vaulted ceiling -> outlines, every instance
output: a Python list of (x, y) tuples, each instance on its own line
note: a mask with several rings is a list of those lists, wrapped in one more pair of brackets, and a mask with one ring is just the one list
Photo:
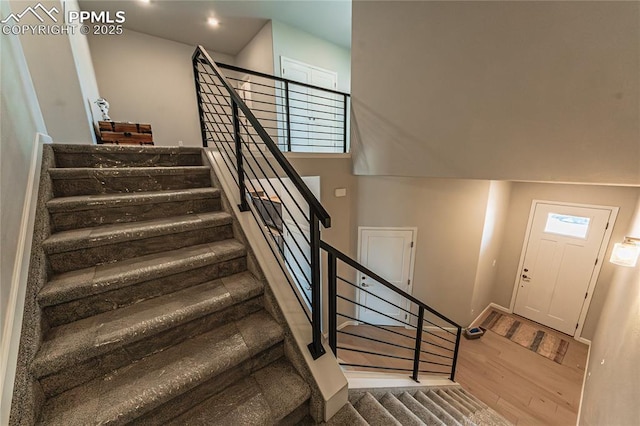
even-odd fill
[[(229, 1), (156, 0), (146, 1), (80, 0), (79, 4), (83, 10), (96, 11), (124, 11), (126, 17), (125, 28), (155, 36), (193, 45), (201, 44), (215, 51), (235, 55), (249, 42), (268, 20), (277, 20), (344, 47), (350, 48), (351, 38), (351, 0), (343, 0), (253, 1), (236, 0)], [(208, 18), (216, 18), (220, 23), (216, 28), (207, 23)]]

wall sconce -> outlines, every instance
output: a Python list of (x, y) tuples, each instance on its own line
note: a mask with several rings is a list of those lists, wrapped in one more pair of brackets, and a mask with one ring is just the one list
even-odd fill
[(635, 267), (640, 253), (640, 238), (629, 237), (625, 237), (622, 243), (615, 243), (610, 260), (610, 262), (618, 265), (630, 267)]

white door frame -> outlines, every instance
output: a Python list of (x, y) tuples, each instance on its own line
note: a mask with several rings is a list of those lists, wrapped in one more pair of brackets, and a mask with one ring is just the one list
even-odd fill
[(577, 340), (581, 340), (581, 335), (593, 295), (595, 286), (599, 276), (601, 268), (605, 261), (605, 256), (610, 240), (619, 210), (619, 207), (585, 204), (540, 200), (534, 199), (532, 202), (527, 225), (524, 242), (522, 248), (509, 308), (510, 313), (514, 313), (515, 304), (521, 276), (521, 272), (524, 266), (525, 256), (530, 237), (535, 212), (537, 204), (548, 204), (571, 207), (576, 207), (598, 209), (607, 209), (611, 211), (608, 228), (605, 231), (601, 245), (598, 254), (598, 262), (595, 266), (588, 287), (587, 296), (581, 310), (578, 322), (578, 326), (572, 336)]
[[(359, 226), (358, 229), (358, 236), (357, 255), (358, 263), (361, 263), (361, 253), (362, 231), (366, 230), (387, 231), (413, 231), (413, 245), (411, 248), (410, 255), (409, 278), (410, 282), (407, 288), (407, 293), (413, 296), (415, 257), (415, 253), (417, 245), (417, 235), (418, 227), (381, 227)], [(361, 316), (362, 306), (357, 306), (357, 316), (358, 320)], [(358, 286), (357, 297), (358, 303), (361, 303), (361, 293)], [(403, 307), (409, 311), (410, 304), (408, 299)], [(357, 273), (356, 283), (360, 283), (360, 272)]]

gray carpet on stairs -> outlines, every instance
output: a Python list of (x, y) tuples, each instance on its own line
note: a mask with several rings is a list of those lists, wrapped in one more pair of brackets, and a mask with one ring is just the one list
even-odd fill
[[(457, 385), (443, 387), (429, 388), (421, 388), (411, 393), (404, 391), (395, 395), (391, 392), (386, 393), (355, 391), (352, 396), (358, 400), (352, 399), (353, 405), (349, 402), (332, 418), (326, 424), (332, 426), (371, 425), (390, 425), (417, 426), (421, 425), (446, 426), (474, 425), (481, 426), (507, 426), (511, 424), (500, 415)], [(379, 395), (379, 400), (375, 398), (374, 393)]]
[[(285, 357), (284, 342), (286, 331), (268, 312), (264, 302), (264, 283), (255, 277), (263, 274), (256, 268), (248, 270), (247, 249), (233, 229), (233, 212), (226, 208), (223, 191), (211, 187), (212, 173), (200, 149), (116, 146), (56, 145), (44, 148), (52, 151), (55, 163), (42, 177), (51, 180), (51, 195), (38, 206), (49, 213), (50, 230), (39, 247), (47, 257), (47, 280), (38, 287), (37, 300), (43, 323), (40, 346), (27, 368), (41, 395), (29, 401), (14, 399), (13, 404), (40, 414), (37, 424), (52, 425), (144, 424), (249, 425), (294, 424), (309, 416), (310, 387)], [(9, 424), (22, 424), (18, 418)]]

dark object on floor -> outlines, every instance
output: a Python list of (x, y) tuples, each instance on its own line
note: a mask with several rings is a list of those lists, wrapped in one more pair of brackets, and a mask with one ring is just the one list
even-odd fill
[(474, 328), (469, 328), (465, 329), (464, 333), (464, 337), (470, 340), (477, 339), (478, 339), (484, 334), (484, 330), (482, 328), (476, 327), (472, 327)]

